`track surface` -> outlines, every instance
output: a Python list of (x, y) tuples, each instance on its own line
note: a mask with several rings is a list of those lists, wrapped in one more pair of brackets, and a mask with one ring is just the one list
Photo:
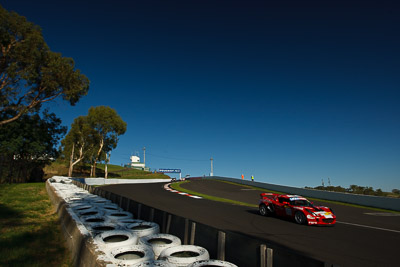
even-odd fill
[[(399, 266), (400, 228), (400, 216), (386, 216), (368, 215), (367, 213), (375, 214), (380, 212), (372, 210), (319, 202), (314, 204), (321, 204), (334, 208), (339, 222), (333, 227), (318, 227), (298, 225), (294, 222), (272, 217), (264, 217), (258, 214), (258, 209), (221, 203), (203, 199), (194, 199), (164, 190), (162, 184), (125, 184), (123, 185), (109, 185), (102, 188), (150, 206), (159, 209), (224, 230), (237, 231), (289, 247), (314, 258), (344, 266)], [(250, 203), (258, 204), (259, 195), (261, 191), (251, 190), (243, 187), (212, 180), (195, 180), (181, 186), (193, 191)]]

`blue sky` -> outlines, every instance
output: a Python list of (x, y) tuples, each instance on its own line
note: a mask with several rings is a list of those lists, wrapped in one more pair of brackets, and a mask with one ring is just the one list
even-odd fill
[(181, 168), (183, 175), (197, 176), (210, 173), (210, 158), (214, 157), (214, 175), (238, 177), (243, 173), (248, 180), (252, 174), (257, 181), (302, 187), (319, 185), (330, 178), (331, 184), (347, 187), (352, 184), (381, 188), (387, 192), (400, 187), (400, 51), (400, 28), (399, 7), (384, 1), (228, 1), (220, 0), (150, 1), (90, 1), (0, 0), (4, 8), (15, 11), (41, 27), (46, 41), (51, 49), (75, 60), (76, 65), (91, 81), (90, 92), (73, 108), (59, 100), (49, 106), (69, 127), (75, 117), (86, 114), (90, 106), (106, 105), (115, 109), (129, 127), (111, 156), (111, 163), (120, 165), (129, 162), (129, 156), (146, 148), (146, 163), (151, 168)]

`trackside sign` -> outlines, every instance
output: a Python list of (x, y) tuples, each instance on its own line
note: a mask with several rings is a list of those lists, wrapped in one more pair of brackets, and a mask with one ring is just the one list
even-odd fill
[(163, 173), (181, 173), (181, 169), (159, 169), (158, 172)]

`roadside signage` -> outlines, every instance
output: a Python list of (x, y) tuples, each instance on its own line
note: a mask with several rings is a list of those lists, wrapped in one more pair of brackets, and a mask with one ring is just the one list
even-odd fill
[(181, 173), (181, 169), (159, 169), (158, 172), (163, 173)]

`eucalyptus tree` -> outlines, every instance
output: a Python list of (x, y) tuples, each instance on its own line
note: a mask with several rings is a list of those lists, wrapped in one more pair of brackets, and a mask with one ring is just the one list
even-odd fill
[(71, 176), (73, 171), (73, 166), (80, 162), (90, 163), (91, 167), (91, 177), (96, 175), (96, 163), (103, 160), (107, 161), (109, 153), (112, 150), (117, 146), (119, 136), (125, 133), (127, 125), (117, 113), (114, 109), (106, 106), (99, 106), (97, 107), (91, 107), (88, 112), (89, 115), (77, 117), (71, 125), (71, 129), (61, 143), (63, 152), (66, 158), (69, 158), (69, 176)]
[(73, 105), (78, 102), (81, 97), (87, 94), (89, 87), (89, 82), (88, 78), (75, 68), (75, 64), (73, 59), (64, 57), (59, 53), (52, 52), (44, 40), (39, 26), (27, 21), (25, 17), (21, 16), (14, 12), (9, 12), (0, 5), (0, 115), (9, 111), (13, 111), (14, 116), (0, 119), (0, 126), (16, 120), (29, 111), (34, 110), (39, 110), (42, 104), (57, 98), (61, 98)]
[(72, 176), (74, 166), (81, 161), (86, 158), (90, 158), (91, 152), (96, 145), (96, 134), (90, 126), (88, 122), (87, 116), (80, 116), (75, 118), (70, 130), (61, 143), (63, 152), (66, 158), (69, 158), (69, 167), (68, 176)]

